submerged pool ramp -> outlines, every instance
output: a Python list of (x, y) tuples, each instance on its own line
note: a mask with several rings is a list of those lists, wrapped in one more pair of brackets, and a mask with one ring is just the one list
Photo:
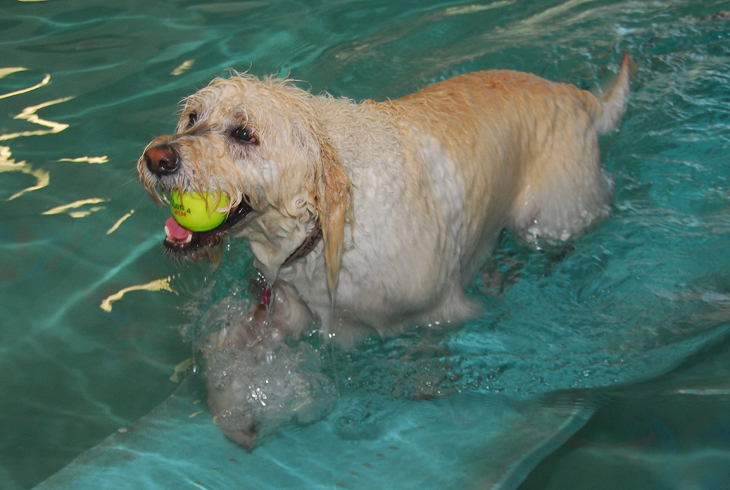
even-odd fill
[(337, 429), (337, 409), (326, 419), (307, 426), (291, 427), (267, 438), (251, 452), (227, 441), (200, 400), (205, 390), (197, 378), (188, 378), (172, 396), (149, 414), (130, 426), (120, 430), (35, 488), (39, 490), (112, 488), (116, 490), (163, 489), (385, 489), (512, 489), (517, 487), (538, 462), (562, 444), (588, 420), (593, 410), (578, 392), (563, 392), (520, 401), (498, 394), (461, 394), (424, 401), (404, 401), (390, 405), (381, 420), (369, 423), (367, 434), (357, 438), (345, 437)]

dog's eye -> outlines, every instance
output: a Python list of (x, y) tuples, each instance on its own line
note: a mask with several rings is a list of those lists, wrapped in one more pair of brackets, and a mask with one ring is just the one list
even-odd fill
[(259, 142), (253, 133), (253, 132), (246, 127), (238, 127), (232, 131), (232, 137), (241, 142), (251, 144)]
[(191, 112), (188, 117), (188, 125), (187, 127), (189, 128), (196, 124), (197, 120), (198, 120), (198, 116), (196, 112)]

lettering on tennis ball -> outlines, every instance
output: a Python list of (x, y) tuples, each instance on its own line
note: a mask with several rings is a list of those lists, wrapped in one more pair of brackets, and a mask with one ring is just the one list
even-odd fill
[(198, 193), (190, 193), (186, 192), (181, 195), (177, 190), (171, 191), (170, 201), (170, 205), (173, 217), (180, 225), (189, 230), (195, 232), (202, 232), (212, 230), (224, 222), (227, 216), (227, 212), (221, 212), (216, 209), (227, 207), (229, 201), (226, 194), (208, 193), (202, 195)]

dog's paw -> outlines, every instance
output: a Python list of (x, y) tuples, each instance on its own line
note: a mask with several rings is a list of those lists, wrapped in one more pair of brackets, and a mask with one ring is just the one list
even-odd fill
[(221, 428), (223, 433), (228, 439), (241, 446), (249, 450), (253, 449), (258, 439), (259, 435), (258, 427), (255, 424), (249, 427), (231, 430), (227, 430), (223, 427)]
[(321, 371), (319, 353), (308, 344), (302, 343), (292, 346), (267, 338), (250, 342), (250, 332), (239, 326), (227, 326), (219, 332), (205, 350), (205, 374), (208, 393), (208, 405), (216, 421), (227, 438), (250, 450), (262, 437), (289, 423), (309, 424), (321, 419), (332, 410), (336, 397), (334, 381)]

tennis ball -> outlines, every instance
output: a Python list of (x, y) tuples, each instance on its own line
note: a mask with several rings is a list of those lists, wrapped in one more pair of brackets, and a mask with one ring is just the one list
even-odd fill
[(202, 232), (211, 230), (223, 223), (227, 216), (227, 212), (221, 212), (216, 209), (226, 207), (229, 201), (226, 194), (208, 193), (202, 195), (198, 193), (190, 193), (186, 192), (181, 195), (177, 190), (171, 191), (170, 203), (171, 210), (174, 218), (180, 225), (189, 230), (195, 232)]

